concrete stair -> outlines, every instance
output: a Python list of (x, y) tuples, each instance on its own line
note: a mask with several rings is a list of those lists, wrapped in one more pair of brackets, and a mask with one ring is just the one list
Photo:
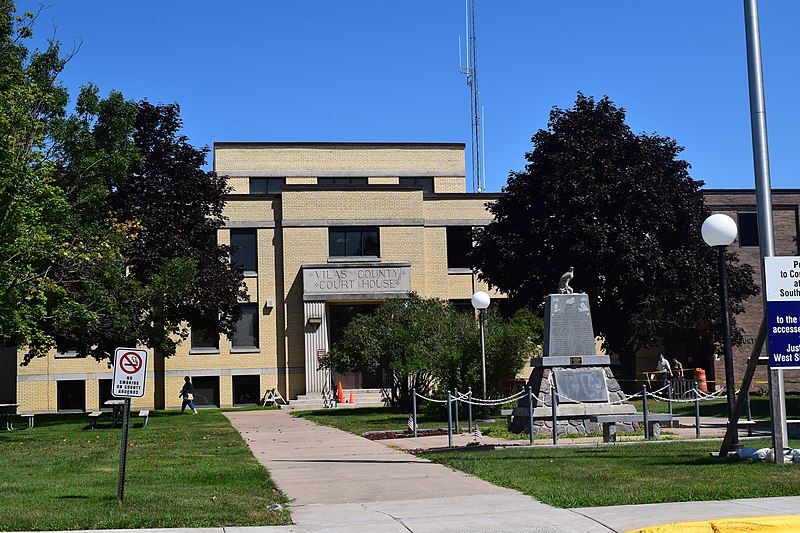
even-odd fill
[[(344, 389), (344, 400), (349, 401), (351, 391), (354, 397), (355, 403), (351, 404), (346, 403), (342, 404), (337, 404), (337, 408), (379, 407), (384, 406), (383, 396), (380, 389)], [(323, 399), (321, 393), (301, 394), (294, 400), (289, 400), (288, 408), (305, 410), (308, 409), (321, 409), (325, 408)]]

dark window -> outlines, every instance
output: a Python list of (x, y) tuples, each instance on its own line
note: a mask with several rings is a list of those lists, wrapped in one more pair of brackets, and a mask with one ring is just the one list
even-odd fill
[(329, 228), (329, 255), (333, 257), (380, 257), (379, 235), (379, 231), (377, 227), (338, 227), (340, 228)]
[(260, 376), (256, 375), (240, 375), (238, 376), (232, 376), (233, 400), (233, 405), (257, 405), (260, 399)]
[(475, 310), (472, 304), (470, 299), (452, 299), (448, 301), (452, 307), (457, 311), (463, 313), (469, 313), (474, 314)]
[(236, 331), (231, 339), (233, 348), (248, 348), (257, 349), (259, 345), (258, 324), (259, 315), (258, 314), (258, 305), (254, 303), (239, 304), (242, 311), (242, 316), (237, 324)]
[(85, 381), (81, 380), (65, 380), (57, 382), (57, 407), (58, 411), (85, 411)]
[(399, 185), (421, 185), (424, 193), (434, 193), (434, 183), (433, 178), (429, 177), (399, 177)]
[(471, 268), (471, 263), (469, 259), (469, 254), (472, 248), (472, 234), (471, 227), (467, 226), (451, 226), (446, 228), (447, 254), (447, 264), (448, 268)]
[(215, 406), (220, 407), (219, 394), (219, 376), (203, 376), (201, 377), (193, 377), (191, 380), (194, 390), (194, 403), (198, 406), (203, 406), (210, 407)]
[(191, 340), (190, 349), (218, 349), (219, 345), (219, 335), (217, 331), (207, 331), (200, 327), (193, 327), (191, 329)]
[(740, 246), (759, 246), (757, 214), (754, 212), (740, 212), (737, 214), (738, 222), (738, 233)]
[(249, 190), (250, 194), (276, 194), (280, 193), (282, 187), (285, 183), (285, 178), (249, 178)]
[(112, 410), (112, 406), (106, 406), (105, 402), (110, 400), (115, 399), (112, 394), (112, 379), (98, 379), (99, 395), (99, 406), (101, 410)]
[(318, 185), (332, 185), (339, 186), (368, 185), (368, 178), (364, 177), (318, 177)]
[(256, 229), (232, 229), (230, 233), (230, 238), (232, 249), (232, 261), (243, 266), (245, 272), (249, 272), (253, 273), (257, 272), (257, 238)]

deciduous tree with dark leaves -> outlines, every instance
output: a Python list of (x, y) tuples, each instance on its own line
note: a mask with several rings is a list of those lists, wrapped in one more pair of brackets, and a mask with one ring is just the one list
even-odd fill
[[(700, 192), (704, 182), (691, 178), (689, 163), (677, 157), (683, 149), (672, 139), (654, 134), (634, 134), (626, 123), (626, 113), (606, 97), (598, 100), (579, 93), (572, 109), (552, 109), (547, 128), (534, 133), (525, 171), (511, 172), (503, 196), (488, 207), (495, 219), (478, 234), (472, 258), (481, 278), (523, 304), (540, 305), (546, 295), (555, 291), (560, 275), (570, 267), (575, 266), (574, 289), (590, 294), (595, 333), (602, 336), (607, 350), (620, 356), (623, 377), (633, 378), (636, 352), (670, 338), (711, 347), (721, 339), (716, 252), (703, 242), (699, 228), (710, 213)], [(735, 315), (743, 311), (743, 302), (758, 292), (750, 265), (740, 264), (736, 253), (727, 253), (733, 342), (742, 343), (741, 330), (736, 326)]]

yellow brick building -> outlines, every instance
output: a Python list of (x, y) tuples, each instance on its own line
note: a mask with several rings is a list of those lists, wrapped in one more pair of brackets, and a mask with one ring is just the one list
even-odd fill
[[(380, 386), (379, 377), (366, 375), (329, 376), (317, 369), (317, 358), (328, 349), (349, 318), (388, 298), (403, 297), (410, 289), (426, 297), (438, 297), (465, 306), (475, 290), (485, 290), (465, 261), (470, 228), (487, 224), (492, 219), (485, 206), (498, 195), (466, 193), (464, 143), (239, 143), (221, 142), (214, 145), (214, 170), (228, 177), (233, 190), (226, 207), (226, 226), (219, 232), (219, 243), (237, 245), (236, 260), (245, 266), (249, 302), (242, 302), (243, 318), (233, 339), (193, 331), (191, 338), (179, 346), (176, 355), (160, 363), (149, 358), (147, 396), (133, 401), (134, 408), (180, 407), (179, 391), (186, 375), (193, 377), (197, 404), (227, 406), (257, 402), (269, 389), (275, 388), (286, 398), (320, 398), (323, 387), (332, 380), (342, 380), (347, 388), (366, 389)], [(110, 398), (111, 364), (67, 353), (34, 360), (28, 366), (7, 363), (0, 367), (0, 391), (20, 404), (19, 412), (94, 411)], [(13, 355), (0, 361), (14, 361)]]

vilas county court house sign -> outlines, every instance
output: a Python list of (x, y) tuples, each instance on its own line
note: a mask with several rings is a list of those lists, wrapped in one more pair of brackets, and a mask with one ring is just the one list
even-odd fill
[(327, 312), (327, 302), (355, 302), (376, 301), (391, 298), (406, 298), (410, 289), (410, 263), (400, 263), (375, 262), (376, 263), (308, 264), (302, 266), (304, 317), (306, 393), (322, 391), (328, 379), (326, 372), (318, 369), (318, 358), (320, 353), (324, 354), (329, 349), (329, 328)]

